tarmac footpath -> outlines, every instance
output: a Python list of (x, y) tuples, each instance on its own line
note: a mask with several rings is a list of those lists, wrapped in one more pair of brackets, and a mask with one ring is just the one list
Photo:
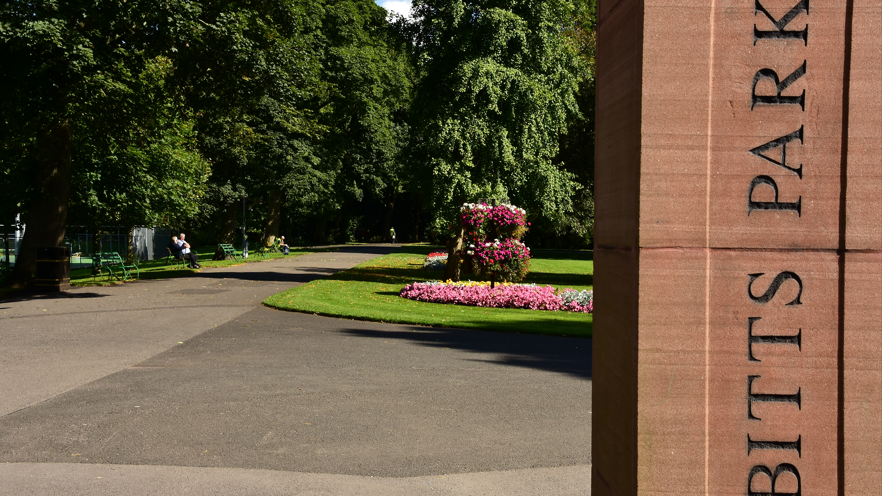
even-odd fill
[(582, 495), (590, 493), (591, 340), (361, 322), (273, 310), (260, 305), (266, 297), (298, 284), (323, 277), (394, 250), (387, 246), (358, 246), (332, 252), (201, 271), (188, 278), (136, 282), (119, 286), (75, 289), (62, 296), (30, 296), (0, 302), (0, 494), (350, 494), (379, 495), (442, 494)]

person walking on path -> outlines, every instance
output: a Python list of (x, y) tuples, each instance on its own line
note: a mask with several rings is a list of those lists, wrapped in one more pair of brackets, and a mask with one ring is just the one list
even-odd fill
[(391, 243), (393, 244), (396, 243), (396, 234), (393, 226), (390, 230)]

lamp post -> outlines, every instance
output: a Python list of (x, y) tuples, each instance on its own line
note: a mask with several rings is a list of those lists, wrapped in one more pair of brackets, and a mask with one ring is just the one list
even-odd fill
[(243, 234), (243, 242), (242, 255), (243, 259), (248, 257), (248, 246), (247, 242), (246, 221), (246, 196), (244, 195), (242, 196), (243, 214), (243, 222), (242, 226)]

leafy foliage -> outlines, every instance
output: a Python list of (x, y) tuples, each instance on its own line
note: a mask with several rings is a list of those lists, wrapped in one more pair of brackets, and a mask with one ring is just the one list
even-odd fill
[(474, 200), (481, 189), (505, 188), (512, 201), (547, 215), (562, 215), (572, 210), (570, 199), (577, 187), (573, 175), (554, 163), (558, 150), (558, 137), (566, 131), (566, 122), (579, 114), (575, 96), (583, 64), (560, 33), (561, 22), (570, 18), (574, 6), (567, 0), (529, 1), (496, 0), (467, 2), (456, 0), (416, 0), (413, 11), (419, 25), (416, 36), (423, 72), (418, 92), (419, 148), (427, 168), (434, 208), (438, 219), (450, 219), (462, 201)]
[(464, 201), (517, 202), (533, 211), (534, 232), (589, 239), (591, 229), (593, 154), (594, 0), (415, 0), (413, 20), (389, 15), (371, 0), (49, 0), (42, 2), (7, 2), (0, 6), (0, 182), (0, 224), (20, 212), (28, 224), (26, 247), (61, 243), (67, 222), (97, 226), (102, 224), (200, 226), (224, 239), (233, 236), (245, 196), (249, 228), (270, 237), (288, 229), (290, 239), (312, 241), (363, 239), (388, 232), (393, 218), (408, 224), (401, 237), (412, 240), (427, 232), (444, 234)]
[(92, 119), (75, 121), (73, 127), (73, 161), (76, 165), (73, 183), (71, 205), (73, 220), (90, 225), (93, 219), (101, 219), (104, 223), (122, 225), (169, 225), (191, 217), (197, 213), (209, 174), (209, 164), (196, 149), (195, 123), (189, 110), (183, 106), (178, 95), (170, 93), (167, 80), (173, 69), (168, 58), (158, 57), (147, 62), (143, 72), (115, 92), (105, 94), (103, 98), (85, 102), (79, 107), (89, 116), (104, 112), (125, 116), (125, 121)]

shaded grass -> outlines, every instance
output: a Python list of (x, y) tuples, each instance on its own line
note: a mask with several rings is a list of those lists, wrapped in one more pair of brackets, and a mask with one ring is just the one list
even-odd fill
[[(265, 304), (278, 309), (374, 321), (539, 334), (591, 337), (594, 317), (590, 314), (514, 309), (501, 309), (418, 302), (399, 297), (399, 292), (405, 285), (413, 282), (439, 279), (443, 274), (438, 271), (428, 271), (421, 269), (425, 256), (440, 247), (409, 245), (395, 253), (377, 258), (327, 278), (313, 281), (275, 295), (265, 300)], [(538, 252), (531, 263), (533, 270), (525, 282), (544, 285), (549, 284), (557, 288), (592, 289), (593, 279), (593, 260), (585, 256), (568, 259), (560, 257), (545, 258)]]
[[(241, 262), (233, 260), (211, 260), (215, 253), (213, 247), (197, 252), (201, 269), (180, 268), (172, 263), (168, 263), (166, 258), (138, 263), (140, 277), (133, 280), (168, 279), (191, 276), (195, 273), (208, 268), (227, 267), (282, 258), (289, 258), (322, 251), (331, 251), (335, 249), (314, 249), (298, 248), (292, 249), (287, 257), (280, 253), (269, 253), (266, 258), (262, 255), (251, 252), (248, 258)], [(98, 276), (93, 276), (91, 267), (71, 270), (71, 285), (79, 287), (88, 286), (103, 286), (121, 283), (118, 279), (108, 280), (106, 273)]]

